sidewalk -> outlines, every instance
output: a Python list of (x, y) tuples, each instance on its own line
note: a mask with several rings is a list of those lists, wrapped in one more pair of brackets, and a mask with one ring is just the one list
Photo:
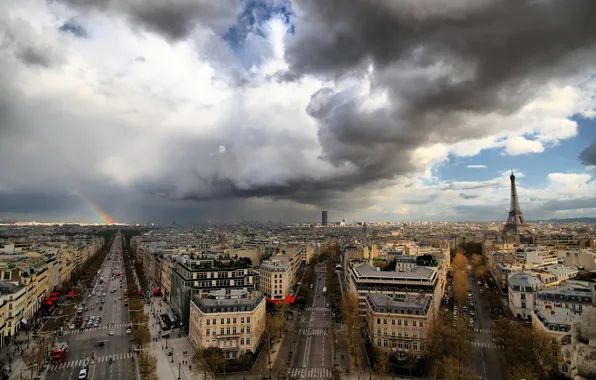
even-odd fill
[[(169, 378), (178, 379), (179, 371), (181, 380), (203, 380), (203, 374), (190, 368), (194, 365), (193, 358), (195, 351), (182, 329), (176, 329), (170, 330), (170, 338), (166, 339), (161, 338), (159, 334), (159, 322), (151, 312), (151, 305), (145, 303), (144, 308), (149, 318), (149, 327), (152, 337), (157, 338), (157, 342), (152, 342), (150, 346), (151, 351), (155, 356), (157, 360), (157, 374), (160, 379), (165, 379)], [(167, 305), (159, 298), (150, 298), (153, 305), (153, 310), (158, 316), (166, 311)], [(171, 356), (167, 356), (169, 352), (173, 352)], [(182, 355), (185, 350), (187, 355)], [(183, 361), (188, 363), (182, 364)]]

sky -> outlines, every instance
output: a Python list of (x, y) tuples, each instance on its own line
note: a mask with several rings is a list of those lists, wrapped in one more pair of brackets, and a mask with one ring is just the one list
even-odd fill
[(183, 223), (256, 221), (319, 222), (321, 210), (329, 210), (329, 220), (368, 221), (506, 221), (509, 204), (509, 173), (515, 171), (521, 207), (528, 220), (596, 216), (596, 22), (595, 0), (331, 0), (10, 0), (0, 2), (0, 179), (0, 219), (100, 222), (102, 212), (119, 222)]

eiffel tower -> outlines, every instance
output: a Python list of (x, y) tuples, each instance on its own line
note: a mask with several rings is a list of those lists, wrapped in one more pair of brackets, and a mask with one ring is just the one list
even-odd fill
[(503, 233), (508, 234), (513, 234), (518, 235), (525, 231), (531, 231), (531, 227), (526, 221), (519, 205), (518, 200), (515, 181), (515, 177), (512, 170), (510, 175), (511, 187), (511, 194), (510, 209), (507, 221), (503, 229)]

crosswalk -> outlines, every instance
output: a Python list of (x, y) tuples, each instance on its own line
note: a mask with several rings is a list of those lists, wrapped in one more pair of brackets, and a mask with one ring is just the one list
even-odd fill
[(80, 333), (90, 331), (96, 331), (101, 330), (114, 329), (127, 327), (130, 325), (128, 324), (122, 323), (118, 323), (113, 325), (113, 326), (108, 324), (90, 328), (80, 329), (68, 330), (64, 331), (64, 335), (67, 335)]
[(491, 343), (482, 342), (472, 341), (471, 344), (476, 347), (489, 348), (493, 349), (502, 350), (502, 346), (501, 346)]
[(332, 373), (331, 369), (327, 368), (292, 368), (288, 370), (288, 377), (291, 379), (300, 379), (313, 378), (317, 379), (326, 378), (332, 378)]
[(329, 335), (329, 334), (327, 329), (300, 329), (299, 331), (299, 335), (309, 336), (313, 336), (317, 335), (318, 336)]
[[(132, 353), (118, 353), (120, 354), (115, 354), (103, 356), (96, 357), (94, 361), (91, 362), (96, 364), (101, 363), (108, 362), (111, 357), (113, 361), (131, 359), (133, 355)], [(81, 366), (87, 362), (87, 359), (80, 359), (78, 360), (74, 360), (61, 363), (55, 364), (50, 365), (50, 370), (56, 370), (77, 367)]]
[(491, 333), (491, 329), (487, 329), (473, 328), (473, 331), (477, 333), (482, 333), (489, 334)]
[(326, 312), (330, 310), (329, 309), (325, 307), (306, 307), (306, 311), (322, 312)]

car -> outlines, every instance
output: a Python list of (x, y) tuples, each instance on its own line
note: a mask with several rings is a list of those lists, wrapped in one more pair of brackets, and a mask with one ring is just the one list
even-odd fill
[(124, 303), (125, 308), (126, 307), (128, 306), (128, 302), (126, 300)]
[(330, 308), (330, 304), (328, 302), (326, 305), (327, 308)]
[(494, 338), (493, 341), (495, 344), (500, 344), (504, 343), (504, 339), (500, 338)]
[(78, 379), (82, 380), (87, 379), (87, 369), (84, 368), (80, 370), (79, 374)]
[(131, 334), (132, 331), (130, 327), (129, 326), (126, 330), (127, 335), (128, 334)]
[(93, 325), (93, 327), (99, 327), (99, 323), (97, 322), (96, 321)]

